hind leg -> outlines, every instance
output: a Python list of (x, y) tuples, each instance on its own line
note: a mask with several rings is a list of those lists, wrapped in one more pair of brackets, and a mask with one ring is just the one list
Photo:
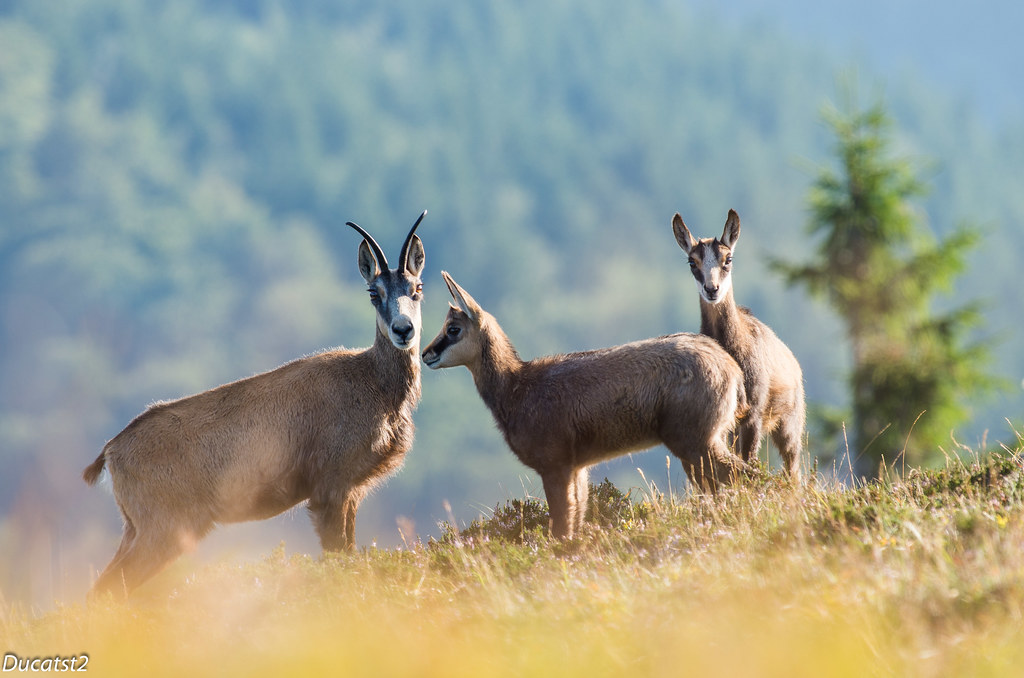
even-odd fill
[(740, 458), (745, 462), (749, 463), (753, 460), (757, 460), (760, 447), (763, 430), (762, 418), (752, 412), (738, 425), (738, 445)]
[(739, 458), (729, 454), (722, 454), (717, 452), (702, 457), (700, 466), (695, 466), (691, 479), (701, 487), (715, 493), (721, 487), (731, 485), (743, 472), (745, 465)]
[[(729, 484), (747, 465), (732, 451), (727, 443), (729, 428), (724, 424), (716, 427), (712, 421), (710, 426), (699, 426), (688, 427), (679, 420), (673, 420), (671, 426), (663, 430), (662, 441), (674, 456), (680, 459), (692, 487), (697, 491), (716, 491), (719, 484)], [(732, 422), (729, 418), (722, 417), (719, 421)]]
[(702, 444), (666, 444), (672, 454), (680, 459), (691, 484), (697, 490), (716, 492), (719, 486), (730, 484), (748, 468), (740, 458), (732, 452), (726, 441), (727, 433), (722, 432), (714, 435)]
[(138, 532), (127, 523), (122, 541), (114, 557), (94, 584), (90, 592), (90, 597), (110, 592), (120, 598), (126, 597), (136, 588), (156, 574), (185, 550), (187, 545), (194, 542), (197, 537), (181, 538), (169, 534), (154, 532)]
[(94, 597), (109, 591), (122, 596), (127, 594), (123, 586), (116, 586), (121, 579), (121, 563), (132, 545), (136, 537), (136, 531), (134, 525), (129, 519), (125, 518), (121, 541), (115, 553), (110, 562), (92, 585), (88, 597)]
[(714, 464), (712, 459), (709, 455), (693, 454), (688, 451), (678, 451), (670, 446), (670, 451), (681, 460), (691, 486), (696, 491), (716, 491), (716, 484), (714, 479), (717, 474), (713, 471)]
[(800, 457), (802, 450), (803, 426), (803, 419), (794, 415), (781, 421), (776, 429), (772, 434), (772, 439), (782, 458), (785, 469), (791, 479), (801, 481)]

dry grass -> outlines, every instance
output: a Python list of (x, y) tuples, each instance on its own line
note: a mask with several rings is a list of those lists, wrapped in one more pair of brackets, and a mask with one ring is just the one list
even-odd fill
[(694, 496), (667, 500), (650, 487), (633, 503), (603, 487), (600, 523), (570, 546), (548, 542), (538, 527), (544, 506), (528, 500), (499, 507), (491, 519), (428, 544), (328, 557), (286, 556), (282, 547), (258, 564), (213, 566), (184, 578), (180, 567), (153, 582), (130, 602), (64, 606), (39, 618), (0, 606), (0, 649), (23, 657), (90, 654), (89, 673), (100, 675), (242, 675), (589, 676), (614, 674), (760, 676), (1012, 676), (1024, 665), (1024, 482), (1018, 450), (967, 465), (954, 460), (944, 468), (856, 489), (812, 485), (798, 490), (769, 475), (713, 498)]

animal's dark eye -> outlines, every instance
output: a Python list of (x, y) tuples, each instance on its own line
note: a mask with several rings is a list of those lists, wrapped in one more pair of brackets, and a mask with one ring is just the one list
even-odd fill
[(727, 255), (725, 259), (725, 263), (726, 265), (730, 265), (732, 263), (733, 259), (732, 255)]
[(415, 293), (420, 294), (422, 293), (423, 289), (423, 285), (422, 283), (418, 283), (415, 288)]
[(446, 333), (448, 337), (453, 338), (457, 337), (461, 332), (461, 327), (456, 325), (452, 325), (447, 328)]
[(380, 295), (376, 289), (371, 288), (368, 291), (371, 301), (372, 302), (376, 303), (380, 301)]
[(693, 269), (697, 268), (697, 263), (694, 259), (690, 259), (688, 263), (689, 263), (689, 266)]

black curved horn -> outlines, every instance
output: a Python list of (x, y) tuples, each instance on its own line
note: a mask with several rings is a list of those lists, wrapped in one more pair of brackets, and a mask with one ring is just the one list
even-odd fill
[(386, 271), (389, 268), (388, 263), (383, 251), (371, 235), (359, 226), (353, 222), (350, 221), (345, 223), (354, 229), (363, 236), (364, 240), (368, 243), (377, 259), (381, 269)]
[(409, 247), (416, 230), (427, 213), (425, 209), (418, 218), (407, 236), (400, 253), (399, 266), (399, 271), (404, 273), (407, 268), (407, 262)]

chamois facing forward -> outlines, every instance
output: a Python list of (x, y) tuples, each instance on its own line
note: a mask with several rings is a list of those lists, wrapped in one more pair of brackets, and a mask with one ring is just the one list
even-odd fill
[(680, 459), (692, 483), (712, 489), (729, 481), (746, 466), (728, 449), (727, 438), (740, 412), (746, 408), (742, 373), (735, 361), (714, 340), (695, 334), (677, 334), (603, 349), (523, 361), (494, 317), (485, 310), (446, 273), (441, 273), (456, 303), (450, 307), (441, 331), (423, 352), (423, 360), (431, 369), (466, 365), (482, 398), (491, 411), (510, 448), (522, 462), (540, 474), (550, 510), (551, 535), (568, 539), (583, 526), (588, 498), (588, 466), (603, 460), (663, 443)]
[(721, 238), (698, 240), (692, 236), (678, 213), (673, 216), (672, 226), (677, 243), (688, 256), (689, 266), (698, 288), (701, 313), (701, 333), (716, 339), (743, 369), (749, 412), (739, 427), (738, 446), (742, 459), (747, 462), (757, 457), (763, 433), (770, 433), (789, 475), (795, 479), (800, 478), (800, 459), (805, 422), (805, 397), (800, 365), (790, 350), (767, 325), (757, 319), (750, 310), (735, 304), (731, 275), (734, 251), (740, 234), (740, 222), (737, 212), (730, 210)]
[(91, 590), (126, 595), (203, 537), (215, 524), (268, 518), (306, 500), (324, 551), (352, 548), (357, 507), (372, 487), (399, 468), (414, 439), (412, 413), (420, 399), (421, 275), (425, 259), (422, 241), (414, 234), (426, 212), (413, 225), (401, 250), (397, 268), (390, 268), (382, 250), (368, 233), (352, 222), (347, 223), (364, 237), (358, 248), (358, 266), (376, 313), (374, 344), (363, 350), (332, 349), (290, 362), (276, 369), (188, 397), (151, 406), (111, 440), (84, 473), (85, 482), (94, 484), (105, 466), (109, 471), (115, 497), (124, 521), (123, 538), (114, 556)]

